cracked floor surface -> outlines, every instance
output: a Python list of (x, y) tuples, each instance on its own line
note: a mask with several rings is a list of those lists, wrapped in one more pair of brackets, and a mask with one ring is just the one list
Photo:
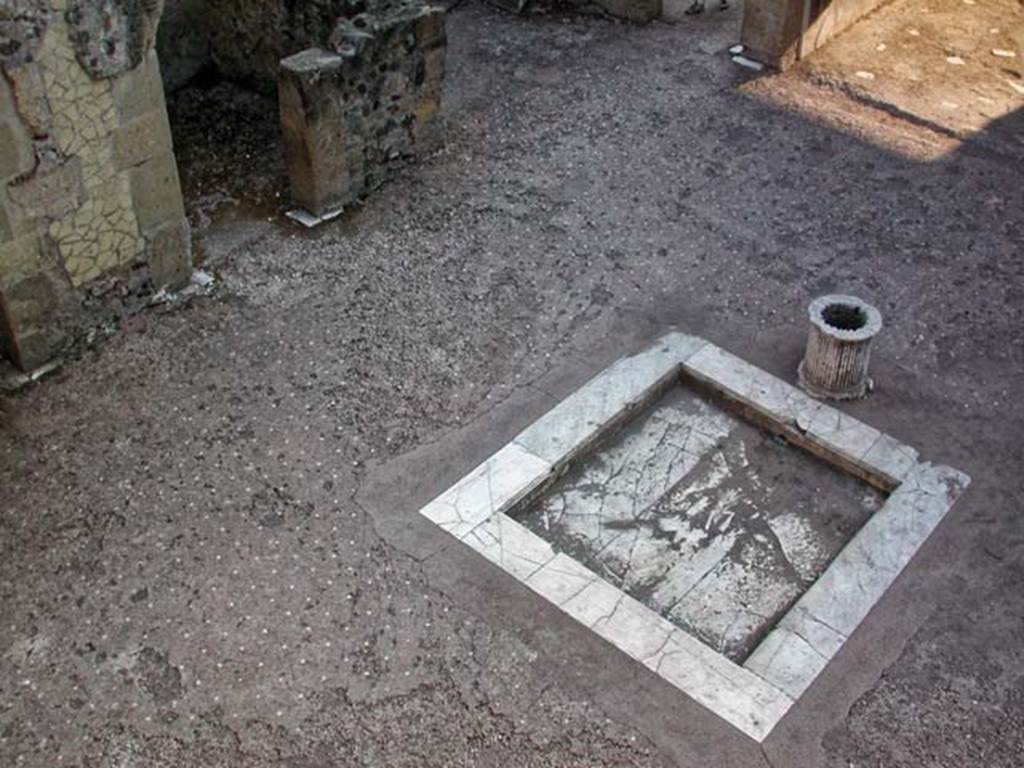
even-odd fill
[(698, 27), (657, 24), (638, 29), (597, 19), (514, 18), (470, 2), (451, 15), (446, 149), (407, 171), (336, 225), (305, 234), (282, 221), (275, 108), (222, 87), (195, 119), (174, 126), (183, 163), (203, 163), (203, 124), (243, 114), (237, 142), (217, 147), (224, 174), (186, 181), (202, 252), (222, 282), (214, 295), (145, 313), (40, 385), (4, 402), (0, 447), (0, 764), (19, 766), (195, 765), (258, 766), (389, 765), (745, 765), (729, 758), (686, 751), (698, 735), (683, 721), (623, 703), (577, 670), (632, 673), (631, 663), (593, 642), (545, 653), (566, 629), (544, 612), (495, 615), (465, 597), (482, 583), (500, 608), (507, 586), (481, 561), (455, 552), (425, 558), (406, 554), (432, 535), (415, 511), (586, 378), (675, 324), (791, 381), (804, 339), (804, 307), (813, 296), (839, 289), (866, 296), (887, 318), (873, 362), (878, 389), (849, 412), (970, 473), (975, 481), (933, 547), (938, 554), (911, 586), (915, 607), (893, 618), (909, 639), (877, 646), (888, 667), (855, 690), (852, 704), (815, 745), (814, 763), (829, 766), (1017, 766), (1024, 760), (1023, 541), (1019, 527), (1022, 407), (1015, 393), (1022, 369), (1024, 198), (1018, 163), (986, 145), (964, 144), (854, 103), (795, 74), (747, 81), (722, 52), (735, 38), (734, 19), (710, 16)]

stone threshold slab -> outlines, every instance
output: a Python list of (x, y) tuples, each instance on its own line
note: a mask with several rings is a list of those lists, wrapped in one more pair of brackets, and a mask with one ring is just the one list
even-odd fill
[(344, 211), (344, 207), (339, 207), (318, 215), (301, 208), (288, 211), (285, 215), (291, 220), (301, 224), (308, 229), (312, 229), (335, 219), (341, 215)]
[[(916, 450), (825, 404), (702, 339), (677, 332), (668, 334), (641, 353), (619, 360), (552, 409), (461, 480), (422, 509), (420, 513), (575, 619), (758, 743), (762, 743), (832, 659), (932, 533), (971, 480), (956, 469), (920, 462)], [(517, 523), (510, 514), (533, 499), (595, 445), (680, 380), (696, 384), (732, 404), (741, 415), (890, 494), (884, 506), (870, 518), (740, 666), (709, 647)]]

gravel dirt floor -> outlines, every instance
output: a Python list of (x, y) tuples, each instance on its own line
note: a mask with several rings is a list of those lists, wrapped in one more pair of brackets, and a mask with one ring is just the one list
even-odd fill
[[(999, 137), (1023, 134), (1020, 106), (966, 140), (867, 104), (806, 74), (758, 75), (729, 61), (741, 10), (710, 11), (695, 22), (634, 27), (591, 16), (513, 16), (471, 0), (451, 12), (445, 149), (413, 166), (333, 224), (308, 232), (286, 221), (287, 189), (274, 101), (208, 82), (175, 94), (169, 108), (199, 257), (218, 282), (209, 294), (153, 307), (0, 406), (0, 766), (326, 768), (330, 766), (747, 766), (1010, 768), (1024, 764), (1024, 530), (1021, 525), (1024, 344), (1024, 164)], [(792, 383), (805, 340), (807, 303), (833, 290), (858, 294), (881, 308), (886, 324), (874, 352), (875, 393), (843, 410), (972, 475), (974, 482), (903, 583), (901, 600), (869, 620), (875, 628), (812, 700), (828, 702), (806, 717), (809, 748), (790, 758), (784, 740), (752, 759), (716, 749), (717, 732), (675, 714), (673, 700), (615, 650), (584, 637), (480, 559), (450, 548), (416, 510), (601, 368), (673, 327), (707, 338)]]

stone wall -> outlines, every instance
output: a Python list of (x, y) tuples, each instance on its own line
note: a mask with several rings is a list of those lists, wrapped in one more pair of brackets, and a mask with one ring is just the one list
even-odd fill
[(186, 279), (191, 267), (190, 233), (184, 214), (157, 59), (153, 44), (161, 7), (159, 0), (5, 0), (0, 7), (0, 340), (5, 355), (26, 370), (48, 361), (104, 311), (103, 295), (142, 292)]
[(157, 31), (157, 48), (165, 90), (171, 92), (183, 86), (205, 70), (213, 66), (208, 7), (210, 0), (165, 0), (164, 11)]
[(594, 3), (608, 14), (634, 22), (643, 23), (662, 17), (662, 0), (593, 0)]
[[(307, 48), (326, 46), (339, 18), (354, 18), (361, 15), (388, 16), (395, 8), (408, 4), (403, 0), (244, 0), (207, 0), (198, 21), (206, 27), (212, 58), (219, 73), (226, 77), (244, 82), (261, 90), (272, 91), (276, 88), (279, 61)], [(191, 0), (170, 0), (170, 6), (188, 6)], [(193, 9), (191, 18), (198, 18)]]
[(339, 18), (326, 41), (331, 49), (311, 48), (283, 60), (280, 67), (280, 109), (293, 198), (298, 205), (319, 216), (362, 197), (387, 177), (391, 163), (433, 151), (442, 143), (440, 113), (446, 53), (445, 10), (414, 3), (396, 3), (384, 13)]
[(511, 11), (521, 12), (532, 9), (549, 10), (564, 10), (597, 11), (633, 22), (644, 23), (662, 17), (662, 0), (490, 0), (495, 4)]
[(361, 16), (383, 18), (392, 16), (409, 6), (422, 7), (426, 3), (406, 0), (219, 0), (166, 0), (164, 13), (160, 24), (157, 46), (164, 72), (165, 87), (174, 90), (208, 66), (213, 66), (221, 76), (238, 81), (265, 92), (272, 92), (277, 88), (278, 65), (281, 60), (309, 48), (327, 47), (339, 19), (354, 19)]

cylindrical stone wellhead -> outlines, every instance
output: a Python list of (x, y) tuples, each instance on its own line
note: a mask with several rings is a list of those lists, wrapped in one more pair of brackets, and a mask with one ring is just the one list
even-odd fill
[(799, 381), (802, 387), (815, 397), (843, 400), (860, 398), (866, 395), (871, 385), (868, 371), (872, 339), (882, 328), (881, 314), (877, 309), (856, 297), (844, 295), (828, 295), (815, 300), (809, 307), (810, 330), (805, 355), (798, 369)]

